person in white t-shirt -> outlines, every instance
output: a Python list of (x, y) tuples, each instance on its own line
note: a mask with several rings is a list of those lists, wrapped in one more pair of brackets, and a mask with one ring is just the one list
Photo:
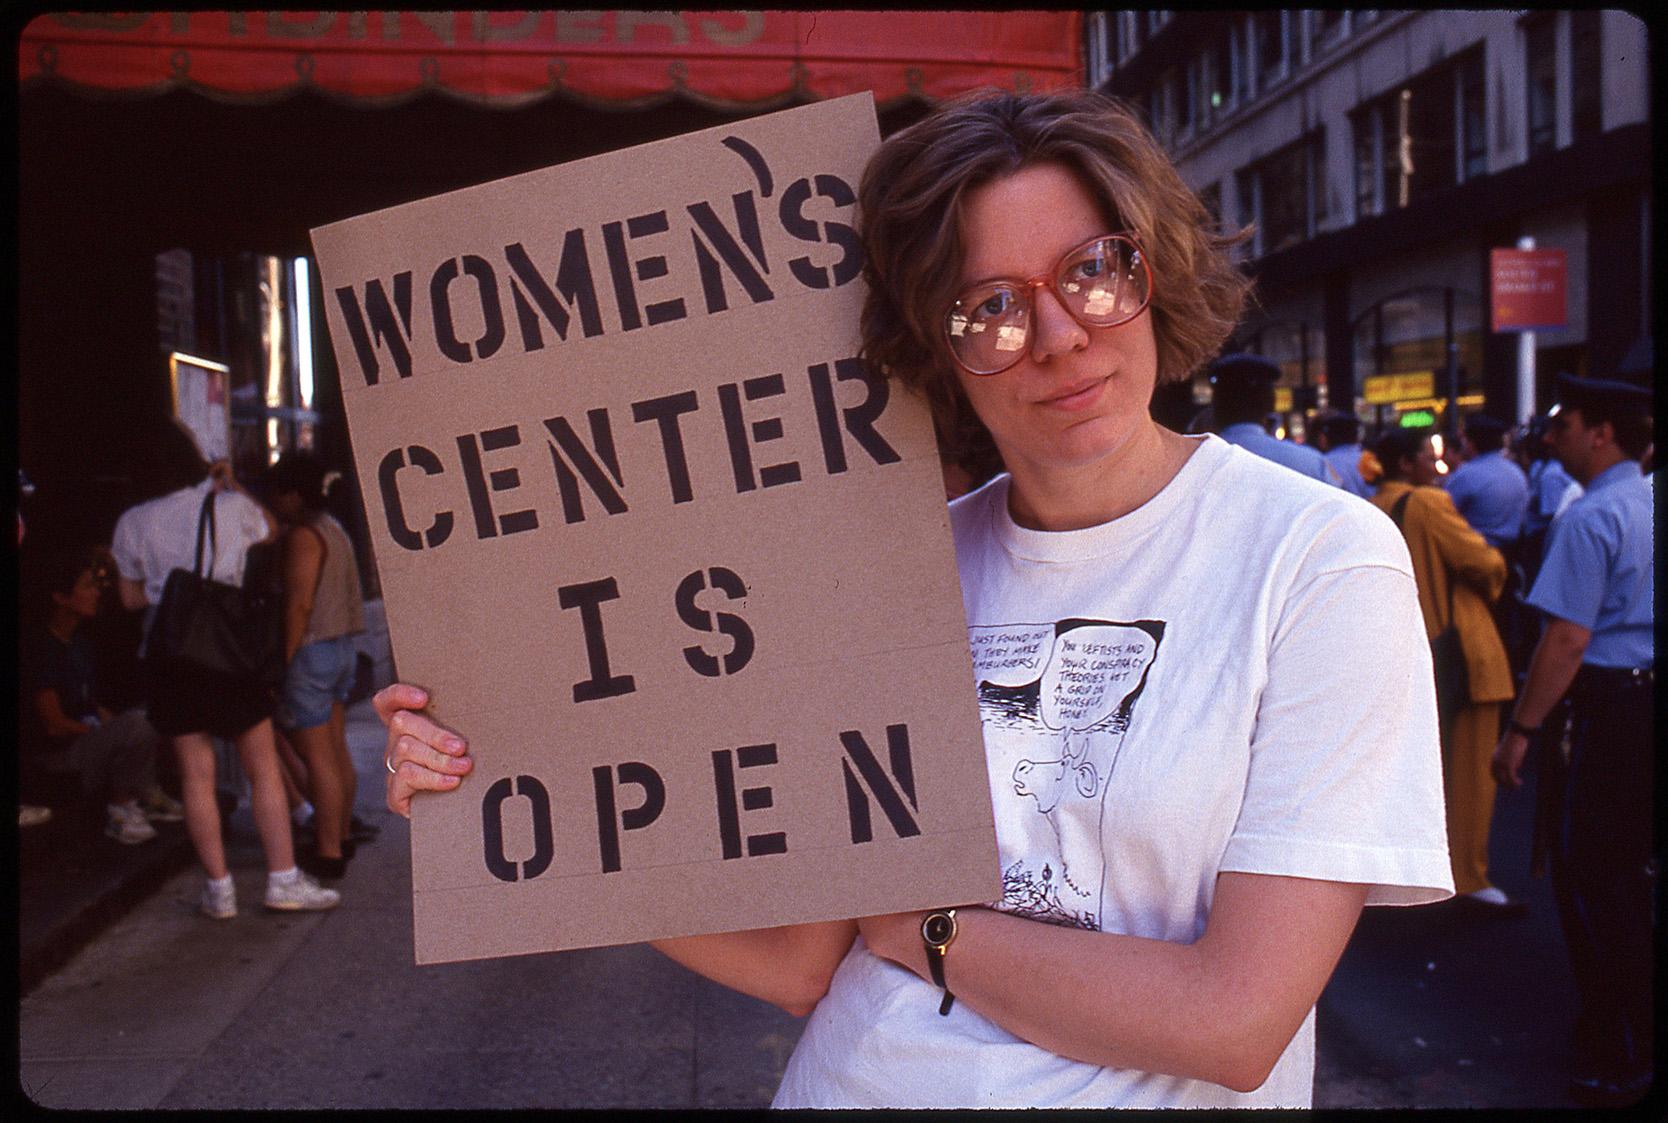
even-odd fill
[[(288, 806), (273, 734), (273, 699), (266, 687), (171, 661), (148, 659), (148, 719), (173, 745), (179, 764), (187, 828), (206, 875), (199, 911), (216, 920), (236, 916), (235, 886), (226, 862), (219, 807), (215, 798), (215, 736), (233, 741), (251, 787), (251, 808), (268, 866), (265, 908), (284, 911), (329, 909), (339, 903), (339, 893), (323, 888), (296, 867)], [(196, 569), (200, 523), (206, 574), (219, 583), (241, 585), (249, 547), (277, 536), (275, 519), (242, 489), (226, 461), (207, 466), (184, 430), (170, 423), (158, 425), (153, 438), (141, 445), (156, 497), (126, 510), (117, 521), (111, 545), (122, 603), (130, 610), (145, 610), (146, 641), (170, 572)], [(205, 516), (212, 510), (212, 530)]]
[[(1309, 1106), (1313, 1089), (1314, 1005), (1366, 904), (1417, 904), (1451, 896), (1432, 672), (1407, 549), (1388, 518), (1334, 487), (1300, 478), (1212, 436), (1184, 437), (1159, 427), (1148, 412), (1156, 383), (1187, 378), (1222, 346), (1246, 295), (1216, 224), (1136, 118), (1099, 94), (1071, 93), (961, 98), (885, 141), (866, 170), (859, 195), (869, 292), (862, 322), (867, 361), (929, 400), (949, 454), (970, 465), (994, 448), (1007, 470), (951, 506), (1004, 887), (1001, 899), (957, 908), (656, 942), (655, 947), (697, 972), (809, 1018), (774, 1101), (778, 1107)], [(414, 792), (456, 790), (472, 767), (465, 740), (422, 715), (426, 692), (398, 683), (376, 696), (388, 732), (388, 806), (406, 815)], [(1044, 654), (1042, 662), (1011, 658), (1016, 647)]]

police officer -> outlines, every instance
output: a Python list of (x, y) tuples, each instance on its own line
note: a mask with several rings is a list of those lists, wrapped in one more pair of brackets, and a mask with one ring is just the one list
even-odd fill
[(1262, 421), (1274, 409), (1274, 387), (1279, 375), (1279, 367), (1268, 359), (1250, 353), (1232, 353), (1216, 359), (1209, 368), (1209, 376), (1213, 389), (1212, 406), (1217, 433), (1225, 440), (1310, 477), (1341, 487), (1342, 482), (1322, 454), (1314, 449), (1274, 438), (1263, 429)]
[(1652, 488), (1637, 462), (1651, 441), (1650, 391), (1620, 381), (1563, 377), (1548, 436), (1556, 457), (1586, 491), (1551, 528), (1541, 569), (1527, 601), (1547, 618), (1514, 712), (1494, 751), (1492, 765), (1498, 782), (1516, 788), (1528, 744), (1567, 692), (1570, 720), (1567, 761), (1549, 752), (1542, 782), (1563, 780), (1552, 801), (1550, 860), (1555, 894), (1580, 1001), (1570, 1094), (1588, 1106), (1615, 1106), (1635, 1102), (1649, 1090), (1652, 1076), (1652, 934), (1657, 853), (1652, 840), (1654, 642)]
[(1363, 447), (1360, 442), (1361, 421), (1353, 414), (1337, 410), (1327, 410), (1316, 417), (1314, 426), (1318, 448), (1336, 473), (1343, 488), (1370, 501), (1376, 489), (1363, 478), (1360, 468)]
[(1528, 482), (1524, 471), (1511, 459), (1504, 446), (1506, 423), (1485, 414), (1472, 414), (1464, 421), (1462, 446), (1467, 460), (1450, 476), (1447, 490), (1460, 514), (1493, 547), (1511, 557), (1520, 536), (1529, 499)]

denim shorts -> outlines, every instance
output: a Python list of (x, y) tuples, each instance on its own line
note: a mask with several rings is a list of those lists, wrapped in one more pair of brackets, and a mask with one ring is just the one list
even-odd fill
[(356, 648), (350, 635), (309, 643), (298, 649), (287, 668), (278, 714), (280, 724), (289, 729), (308, 729), (325, 724), (329, 720), (333, 703), (345, 703), (350, 695), (356, 669)]

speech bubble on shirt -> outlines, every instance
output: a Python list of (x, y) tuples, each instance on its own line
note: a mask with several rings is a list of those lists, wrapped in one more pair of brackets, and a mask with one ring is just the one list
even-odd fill
[(1085, 731), (1111, 716), (1138, 687), (1156, 652), (1156, 639), (1142, 628), (1113, 624), (1083, 624), (1057, 634), (1040, 686), (1040, 711), (1043, 724), (1050, 729), (1077, 732)]

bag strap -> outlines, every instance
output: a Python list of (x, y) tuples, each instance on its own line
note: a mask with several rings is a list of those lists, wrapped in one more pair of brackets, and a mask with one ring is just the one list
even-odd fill
[(197, 532), (193, 571), (197, 576), (208, 576), (203, 571), (202, 566), (205, 534), (206, 529), (210, 545), (210, 573), (217, 550), (217, 536), (215, 522), (215, 491), (211, 488), (204, 500), (200, 514)]
[[(1412, 488), (1400, 497), (1392, 507), (1389, 513), (1395, 524), (1406, 538), (1404, 519), (1406, 509), (1413, 493)], [(1449, 612), (1447, 626), (1454, 627), (1454, 612), (1453, 608), (1455, 579), (1450, 578), (1448, 582), (1448, 604)]]

